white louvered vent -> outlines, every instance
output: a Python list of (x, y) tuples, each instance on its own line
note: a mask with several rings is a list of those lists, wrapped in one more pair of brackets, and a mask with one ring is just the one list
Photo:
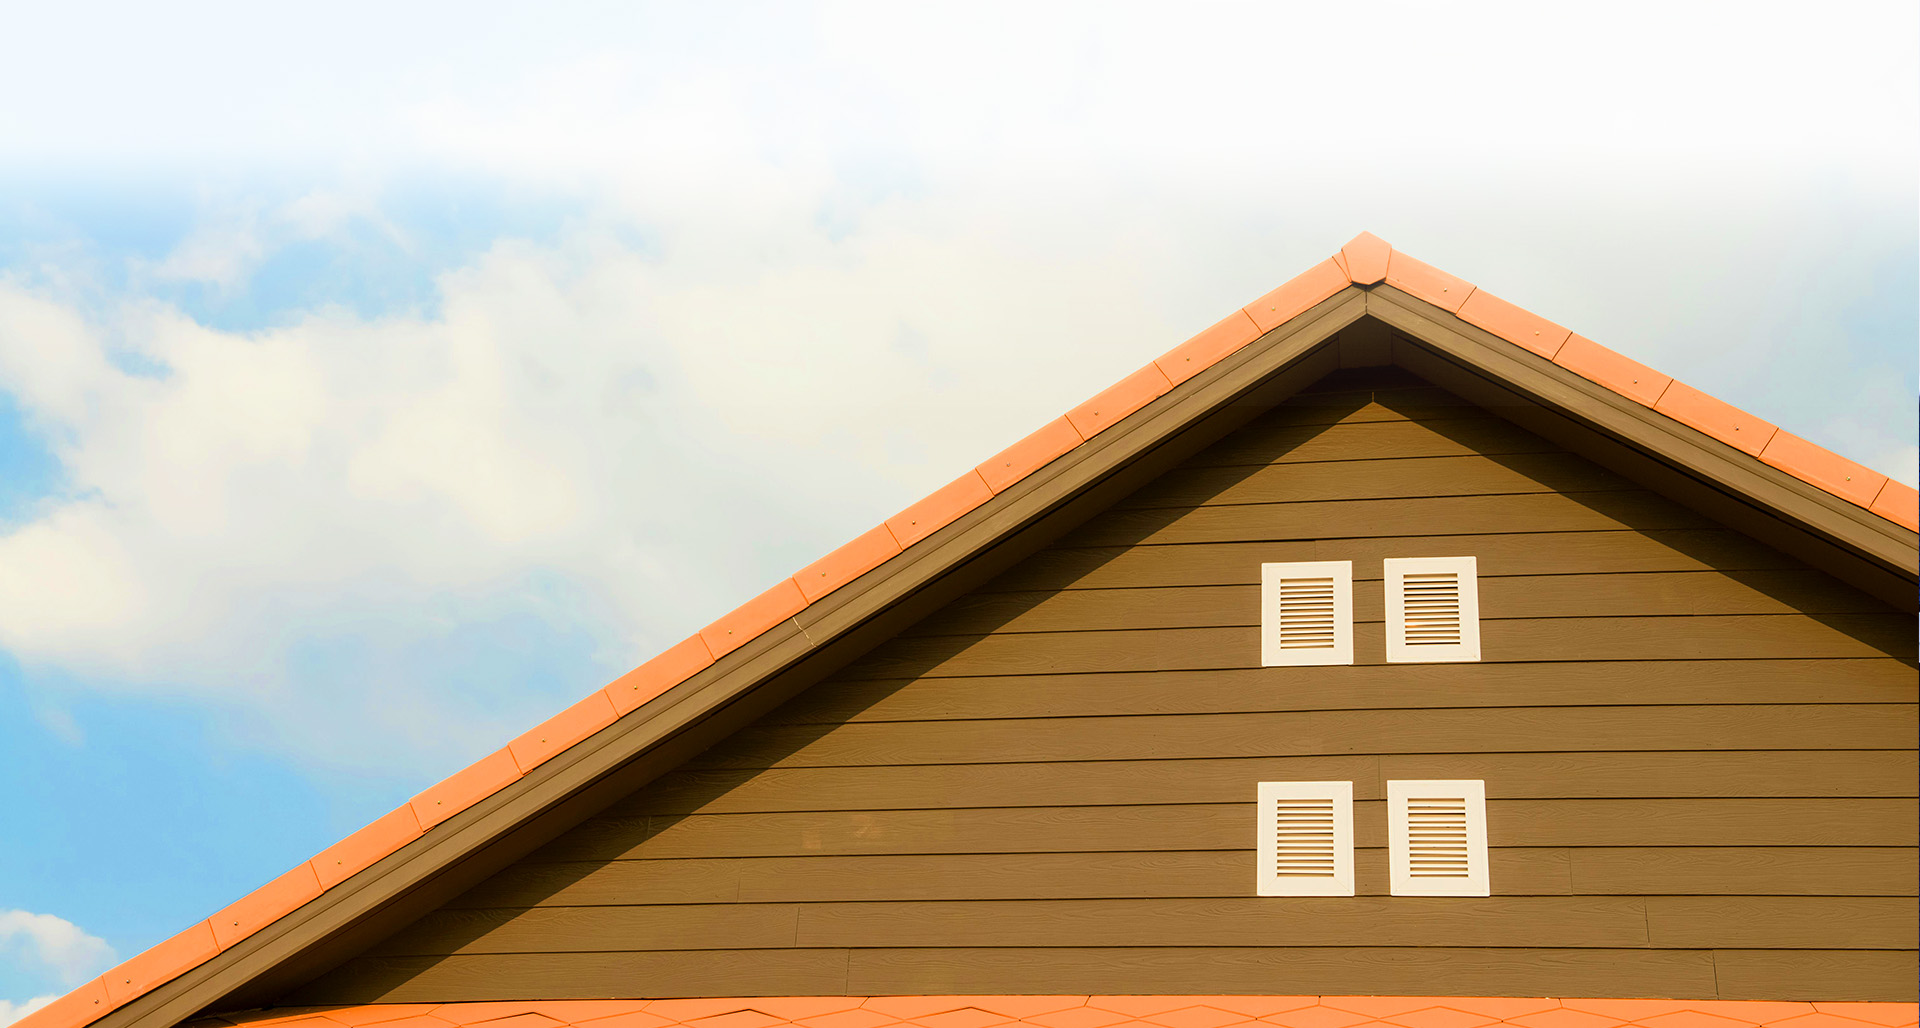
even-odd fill
[(1386, 586), (1387, 660), (1391, 662), (1460, 662), (1480, 660), (1479, 620), (1476, 559), (1472, 557), (1390, 558), (1384, 561)]
[(1348, 782), (1271, 782), (1258, 784), (1257, 894), (1264, 896), (1350, 896), (1354, 894), (1352, 814), (1352, 784)]
[(1335, 665), (1353, 663), (1352, 619), (1352, 563), (1348, 561), (1262, 564), (1262, 620), (1261, 645), (1263, 666)]
[(1485, 816), (1484, 781), (1477, 780), (1388, 781), (1391, 891), (1393, 895), (1428, 896), (1485, 896), (1490, 894)]

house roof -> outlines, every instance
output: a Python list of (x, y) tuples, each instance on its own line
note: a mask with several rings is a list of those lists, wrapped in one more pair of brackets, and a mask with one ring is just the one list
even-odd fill
[(996, 1028), (1504, 1028), (1908, 1028), (1915, 1024), (1919, 1003), (1728, 1001), (1479, 997), (1288, 996), (1019, 995), (990, 996), (787, 997), (396, 1004), (263, 1011), (195, 1022), (192, 1028), (530, 1028)]
[[(603, 799), (644, 782), (616, 772), (645, 747), (670, 755), (676, 738), (696, 753), (707, 716), (832, 639), (887, 630), (878, 614), (912, 590), (846, 599), (848, 586), (902, 568), (913, 590), (941, 576), (962, 582), (961, 567), (984, 547), (1081, 491), (1093, 496), (1119, 463), (1142, 462), (1171, 436), (1246, 399), (1255, 383), (1275, 380), (1282, 368), (1304, 369), (1292, 389), (1342, 364), (1406, 360), (1418, 372), (1469, 377), (1499, 403), (1518, 395), (1587, 432), (1628, 440), (1651, 478), (1679, 481), (1726, 519), (1756, 508), (1790, 526), (1760, 525), (1765, 541), (1799, 545), (1798, 530), (1846, 561), (1893, 580), (1892, 592), (1910, 595), (1920, 529), (1920, 493), (1413, 258), (1364, 232), (1333, 256), (1249, 304), (647, 662), (217, 913), (100, 976), (21, 1022), (23, 1028), (78, 1028), (112, 1016), (111, 1026), (175, 1024), (213, 1002), (260, 994), (263, 970), (297, 950), (381, 930), (422, 912), (394, 899), (481, 851), (512, 855), (499, 839), (568, 804), (584, 810), (590, 785)], [(1335, 354), (1324, 345), (1365, 314), (1433, 347), (1415, 354), (1385, 335)], [(585, 747), (617, 725), (641, 723), (620, 746)], [(401, 874), (410, 853), (440, 854)], [(339, 898), (331, 913), (309, 915), (318, 900)], [(669, 702), (699, 692), (702, 706)], [(1163, 396), (1184, 403), (1149, 412)], [(1558, 426), (1521, 422), (1545, 433)], [(497, 800), (513, 791), (512, 809)]]

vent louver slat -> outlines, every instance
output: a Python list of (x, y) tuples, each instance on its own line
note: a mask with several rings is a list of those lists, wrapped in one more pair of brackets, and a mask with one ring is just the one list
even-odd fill
[(1281, 647), (1289, 649), (1312, 648), (1332, 648), (1335, 644), (1334, 586), (1332, 578), (1305, 578), (1284, 580), (1280, 589), (1280, 623)]
[(1272, 812), (1276, 848), (1275, 873), (1282, 876), (1305, 876), (1331, 878), (1335, 873), (1335, 839), (1333, 801), (1328, 799), (1278, 800)]
[(1461, 621), (1459, 575), (1448, 574), (1411, 574), (1404, 577), (1404, 615), (1406, 627), (1406, 640), (1409, 645), (1458, 645), (1461, 640)]
[(1469, 836), (1465, 799), (1458, 797), (1416, 797), (1408, 800), (1410, 874), (1414, 877), (1465, 878), (1469, 876)]

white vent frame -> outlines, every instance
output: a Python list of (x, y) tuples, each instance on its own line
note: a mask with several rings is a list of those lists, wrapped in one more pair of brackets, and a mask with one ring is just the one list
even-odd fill
[[(1386, 660), (1390, 663), (1475, 662), (1481, 660), (1480, 620), (1477, 587), (1477, 560), (1474, 556), (1451, 557), (1388, 558), (1384, 560), (1386, 643)], [(1409, 576), (1453, 575), (1457, 582), (1458, 641), (1453, 644), (1409, 641), (1407, 606)]]
[[(1354, 663), (1352, 586), (1353, 566), (1351, 561), (1320, 561), (1314, 562), (1266, 563), (1261, 564), (1261, 662), (1264, 667), (1349, 665)], [(1328, 634), (1329, 645), (1312, 647), (1290, 646), (1282, 621), (1283, 600), (1290, 583), (1327, 579), (1331, 584), (1331, 630)]]
[[(1258, 783), (1256, 888), (1258, 896), (1355, 896), (1353, 813), (1353, 787), (1350, 781), (1319, 782), (1264, 782)], [(1278, 868), (1282, 857), (1278, 807), (1295, 801), (1325, 802), (1330, 814), (1331, 858), (1328, 875), (1281, 875)]]
[[(1390, 894), (1396, 896), (1491, 896), (1484, 780), (1390, 780), (1387, 784), (1388, 797)], [(1411, 827), (1415, 805), (1428, 799), (1458, 800), (1465, 819), (1459, 842), (1463, 844), (1464, 874), (1440, 877), (1416, 872), (1414, 864), (1415, 844)]]

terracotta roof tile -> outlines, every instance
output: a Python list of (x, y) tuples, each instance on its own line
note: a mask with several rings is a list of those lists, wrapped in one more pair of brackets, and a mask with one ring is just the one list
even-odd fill
[(796, 583), (790, 578), (781, 581), (722, 617), (701, 631), (700, 636), (716, 660), (757, 637), (771, 627), (787, 620), (807, 606), (808, 601)]
[(1222, 1028), (1246, 1021), (1245, 1015), (1204, 1005), (1198, 1005), (1144, 1016), (1140, 1019), (1165, 1028)]
[(995, 1013), (1023, 1019), (1030, 1016), (1087, 1005), (1087, 997), (1078, 995), (1030, 995), (1002, 996), (993, 995), (968, 997), (972, 1006)]
[(1688, 1003), (1688, 1009), (1707, 1014), (1721, 1016), (1753, 1025), (1761, 1025), (1782, 1019), (1815, 1012), (1811, 1003), (1788, 1001), (1725, 1001), (1703, 1000)]
[[(469, 1024), (485, 1025), (489, 1028), (557, 1028), (567, 1022), (536, 1012), (529, 1011), (477, 1022), (465, 1022)], [(433, 1016), (443, 1017), (437, 1010)]]
[(1776, 432), (1759, 456), (1762, 461), (1862, 507), (1869, 507), (1888, 480), (1886, 476), (1844, 458), (1788, 432), (1782, 430)]
[(654, 1000), (649, 1002), (645, 1008), (648, 1013), (670, 1018), (683, 1023), (700, 1018), (749, 1009), (754, 1001), (750, 998), (732, 997), (716, 998), (683, 998)]
[(1236, 311), (1158, 358), (1155, 363), (1172, 384), (1176, 385), (1212, 366), (1226, 356), (1237, 351), (1260, 336), (1263, 332), (1244, 308)]
[(1870, 507), (1871, 512), (1913, 531), (1920, 531), (1920, 491), (1903, 483), (1889, 479)]
[(1474, 290), (1456, 313), (1464, 320), (1513, 343), (1549, 359), (1553, 359), (1571, 334), (1569, 330), (1482, 290)]
[(903, 549), (925, 538), (991, 498), (993, 493), (978, 471), (970, 471), (884, 522)]
[(1392, 249), (1386, 242), (1368, 232), (1363, 232), (1342, 247), (1340, 253), (1352, 284), (1365, 286), (1379, 283), (1385, 279)]
[(679, 1023), (673, 1019), (636, 1009), (629, 1012), (576, 1021), (579, 1028), (660, 1028)]
[(1774, 1022), (1768, 1028), (1772, 1028), (1776, 1025), (1782, 1028), (1859, 1028), (1869, 1022), (1859, 1021), (1823, 1011), (1811, 1013)]
[(1598, 1014), (1611, 1018), (1629, 1021), (1689, 1009), (1691, 1005), (1688, 1001), (1655, 999), (1571, 999), (1561, 999), (1561, 1005), (1568, 1009)]
[(687, 1019), (684, 1023), (693, 1028), (767, 1028), (790, 1023), (786, 1019), (773, 1016), (754, 1009), (743, 1009), (704, 1017)]
[(900, 1016), (866, 1009), (854, 1009), (804, 1018), (797, 1022), (807, 1028), (880, 1028), (901, 1023)]
[(1239, 1013), (1251, 1018), (1256, 1018), (1314, 1005), (1320, 1002), (1319, 997), (1278, 995), (1274, 996), (1220, 996), (1194, 997), (1204, 1000), (1207, 1005), (1215, 1008)]
[(1082, 1006), (1032, 1015), (1022, 1019), (1025, 1023), (1042, 1025), (1046, 1028), (1107, 1028), (1133, 1019), (1125, 1015), (1089, 1006)]
[(706, 643), (698, 634), (671, 647), (610, 684), (605, 691), (619, 713), (623, 715), (639, 707), (713, 663), (714, 657)]
[(420, 793), (410, 802), (422, 831), (427, 830), (464, 810), (519, 778), (522, 772), (510, 751), (504, 748), (485, 757)]
[[(374, 1024), (389, 1024), (431, 1014), (445, 1005), (432, 1003), (398, 1003), (394, 1004), (372, 1004), (360, 1006), (328, 1009), (325, 1015), (330, 1019), (353, 1028)], [(453, 1023), (443, 1018), (435, 1017), (436, 1022)], [(423, 1028), (436, 1028), (430, 1024)]]
[(810, 603), (850, 582), (901, 552), (901, 548), (888, 528), (880, 524), (797, 572), (793, 579)]
[(1500, 1019), (1480, 1014), (1462, 1011), (1443, 1006), (1436, 1006), (1424, 1009), (1393, 1015), (1382, 1019), (1387, 1023), (1405, 1028), (1476, 1028), (1499, 1023)]
[(1170, 390), (1173, 384), (1157, 366), (1150, 363), (1067, 413), (1067, 418), (1084, 439), (1089, 439)]
[(109, 999), (116, 1004), (120, 1004), (176, 977), (217, 954), (220, 949), (210, 925), (203, 921), (129, 959), (102, 976)]
[(1747, 1022), (1691, 1009), (1639, 1019), (1637, 1023), (1644, 1028), (1744, 1028)]
[(1610, 1028), (1621, 1023), (1619, 1019), (1584, 1010), (1564, 1006), (1560, 1009), (1521, 1015), (1508, 1019), (1507, 1023), (1520, 1025), (1524, 1028)]
[(864, 1001), (862, 997), (843, 997), (761, 997), (750, 1000), (753, 1009), (791, 1020), (858, 1008)]
[(1648, 407), (1655, 406), (1663, 392), (1672, 381), (1670, 377), (1629, 359), (1578, 334), (1571, 334), (1553, 358), (1554, 362), (1587, 379)]
[(318, 854), (311, 863), (323, 889), (330, 888), (395, 851), (423, 833), (411, 805), (403, 805)]
[(1678, 381), (1674, 381), (1664, 392), (1655, 409), (1678, 421), (1751, 455), (1758, 456), (1778, 429), (1773, 425)]
[(218, 946), (225, 949), (321, 894), (322, 888), (312, 865), (308, 862), (290, 870), (215, 914), (208, 920)]
[(530, 770), (578, 742), (613, 724), (619, 715), (605, 689), (593, 693), (517, 738), (508, 746), (508, 750), (522, 773)]
[(1510, 1018), (1560, 1007), (1561, 1003), (1558, 999), (1543, 998), (1488, 997), (1447, 997), (1441, 1004), (1451, 1009), (1481, 1014), (1503, 1020)]
[[(1194, 997), (1161, 995), (1122, 995), (1118, 996), (1091, 996), (1086, 1001), (1087, 1006), (1141, 1018), (1194, 1005)], [(1318, 1003), (1317, 997), (1310, 1002)]]
[(1326, 260), (1246, 306), (1244, 310), (1263, 334), (1305, 312), (1350, 285), (1350, 277), (1333, 260)]
[(1385, 283), (1447, 311), (1457, 313), (1474, 289), (1472, 285), (1395, 250), (1390, 257)]
[(1262, 1017), (1262, 1021), (1291, 1028), (1352, 1028), (1357, 1025), (1372, 1023), (1375, 1019), (1368, 1015), (1321, 1005), (1280, 1012)]
[(1066, 416), (1061, 416), (977, 467), (976, 471), (993, 494), (997, 495), (1035, 471), (1077, 447), (1084, 439)]
[(1013, 1023), (1014, 1019), (1002, 1014), (991, 1012), (972, 1006), (964, 1008), (925, 1015), (910, 1019), (910, 1023), (926, 1028), (988, 1028)]
[(1819, 1012), (1893, 1028), (1904, 1028), (1920, 1020), (1920, 1004), (1913, 1003), (1849, 1002), (1823, 1002), (1815, 1001), (1811, 1005)]

